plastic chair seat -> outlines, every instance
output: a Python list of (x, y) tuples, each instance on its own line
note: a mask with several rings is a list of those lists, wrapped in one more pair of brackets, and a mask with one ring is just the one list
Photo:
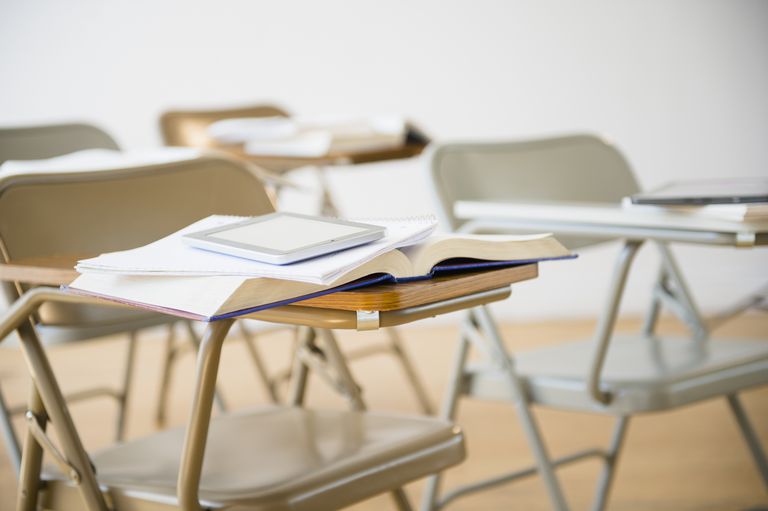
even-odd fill
[[(462, 432), (450, 422), (430, 418), (341, 411), (318, 411), (295, 407), (267, 407), (217, 418), (211, 422), (199, 494), (201, 502), (213, 508), (224, 508), (235, 505), (260, 510), (336, 509), (365, 497), (392, 488), (395, 481), (413, 480), (461, 462), (465, 456)], [(99, 480), (119, 500), (119, 495), (171, 504), (176, 502), (176, 487), (184, 429), (172, 429), (95, 453), (93, 459)]]
[[(532, 403), (565, 409), (622, 415), (658, 411), (736, 392), (744, 388), (768, 383), (768, 342), (760, 340), (722, 339), (699, 342), (686, 338), (649, 338), (638, 335), (616, 335), (610, 346), (601, 378), (601, 389), (612, 393), (613, 399), (609, 405), (602, 405), (594, 401), (587, 392), (585, 375), (589, 374), (592, 352), (592, 341), (577, 341), (515, 354), (515, 366)], [(490, 399), (511, 399), (507, 377), (501, 369), (474, 368), (464, 383), (468, 393)]]

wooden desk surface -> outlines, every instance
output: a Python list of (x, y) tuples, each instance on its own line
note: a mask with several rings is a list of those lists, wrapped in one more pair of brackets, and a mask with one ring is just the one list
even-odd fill
[(505, 268), (441, 276), (432, 279), (399, 284), (381, 284), (356, 290), (333, 293), (295, 303), (295, 305), (310, 307), (354, 311), (360, 310), (383, 311), (392, 311), (448, 299), (497, 288), (506, 287), (514, 283), (538, 277), (538, 264), (527, 264)]
[[(294, 303), (303, 307), (351, 311), (392, 311), (458, 297), (480, 292), (509, 286), (514, 283), (538, 277), (538, 264), (527, 264), (499, 269), (447, 275), (432, 279), (399, 284), (382, 284), (349, 291), (334, 293)], [(76, 261), (83, 257), (73, 256), (55, 256), (57, 257), (29, 259), (0, 265), (0, 281), (16, 281), (30, 284), (55, 286), (69, 284), (79, 275), (73, 268)]]
[(215, 148), (269, 169), (287, 170), (303, 166), (320, 166), (358, 164), (408, 158), (421, 154), (426, 146), (426, 144), (410, 143), (402, 146), (389, 149), (383, 149), (372, 151), (346, 152), (337, 152), (317, 157), (282, 156), (249, 154), (244, 151), (241, 145), (219, 145)]

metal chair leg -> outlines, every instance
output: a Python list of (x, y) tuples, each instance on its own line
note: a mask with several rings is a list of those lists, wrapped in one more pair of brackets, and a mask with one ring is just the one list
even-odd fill
[[(460, 487), (446, 495), (441, 502), (437, 497), (441, 475), (432, 476), (428, 481), (422, 501), (422, 511), (435, 511), (456, 497), (539, 472), (543, 479), (554, 509), (564, 511), (568, 508), (558, 481), (554, 473), (556, 463), (551, 460), (544, 444), (534, 416), (530, 408), (525, 392), (514, 368), (513, 362), (487, 309), (483, 307), (478, 307), (469, 311), (468, 322), (462, 332), (454, 360), (452, 375), (441, 415), (448, 419), (453, 419), (465, 376), (465, 366), (470, 340), (474, 339), (485, 344), (484, 346), (497, 365), (507, 376), (514, 397), (514, 405), (534, 455), (536, 466), (532, 468), (484, 481)], [(560, 460), (557, 464), (564, 464), (584, 457), (600, 454), (590, 451), (585, 453), (580, 453), (571, 459)], [(472, 335), (471, 329), (477, 329), (483, 332), (484, 336)]]
[(423, 382), (419, 376), (412, 361), (403, 347), (401, 338), (398, 332), (395, 328), (388, 328), (384, 330), (389, 339), (390, 348), (400, 363), (407, 378), (415, 394), (422, 412), (426, 415), (432, 415), (435, 413), (434, 409)]
[(332, 331), (324, 329), (319, 329), (318, 332), (322, 338), (325, 351), (329, 363), (338, 377), (338, 388), (343, 392), (350, 402), (351, 409), (358, 411), (363, 411), (367, 408), (362, 396), (361, 388), (355, 380), (339, 347), (335, 337)]
[[(30, 411), (37, 421), (49, 416), (60, 440), (63, 455), (77, 472), (77, 488), (83, 500), (84, 508), (90, 511), (107, 511), (108, 508), (101, 493), (89, 458), (83, 446), (68, 410), (62, 393), (56, 382), (49, 362), (31, 324), (25, 324), (18, 329), (22, 342), (22, 352), (33, 376), (33, 384), (38, 392), (34, 391), (30, 401)], [(17, 501), (17, 510), (22, 511), (34, 511), (37, 506), (37, 495), (39, 490), (42, 455), (42, 447), (29, 432), (25, 441)]]
[(291, 377), (289, 383), (290, 387), (289, 392), (289, 403), (294, 406), (301, 406), (304, 402), (309, 371), (309, 367), (304, 363), (299, 353), (301, 349), (309, 349), (315, 338), (315, 330), (307, 327), (300, 327), (297, 336), (297, 342), (294, 349), (293, 368), (290, 372)]
[(155, 425), (159, 428), (165, 425), (166, 421), (166, 414), (168, 398), (172, 373), (176, 356), (178, 355), (178, 351), (175, 341), (175, 326), (172, 324), (168, 326), (168, 332), (164, 344), (164, 348), (163, 365), (161, 371), (161, 377), (156, 405), (155, 416)]
[(390, 494), (393, 500), (396, 507), (399, 511), (412, 511), (412, 507), (409, 500), (408, 496), (403, 488), (399, 488), (391, 491)]
[(642, 331), (644, 335), (649, 336), (654, 334), (658, 321), (662, 305), (660, 295), (667, 286), (668, 277), (663, 265), (659, 270), (657, 279), (652, 292), (651, 302), (643, 322)]
[[(164, 426), (166, 418), (165, 414), (169, 397), (171, 378), (173, 371), (173, 367), (178, 357), (180, 348), (176, 345), (175, 338), (175, 324), (170, 324), (168, 334), (166, 341), (166, 347), (158, 398), (155, 415), (155, 422), (158, 427)], [(201, 339), (193, 327), (191, 321), (184, 320), (183, 322), (188, 334), (188, 339), (196, 353), (199, 349)], [(227, 407), (223, 397), (217, 388), (215, 395), (215, 402), (220, 411), (226, 411)]]
[(622, 416), (617, 419), (609, 448), (604, 459), (604, 466), (599, 479), (592, 511), (602, 511), (605, 509), (614, 477), (619, 456), (626, 433), (626, 429), (629, 421), (629, 417)]
[(244, 338), (244, 343), (254, 365), (256, 369), (257, 377), (261, 382), (266, 391), (271, 402), (276, 403), (280, 402), (275, 386), (268, 376), (267, 368), (260, 353), (256, 344), (257, 338), (247, 327), (244, 320), (239, 320), (237, 324)]
[[(188, 334), (189, 340), (194, 348), (196, 353), (198, 352), (201, 344), (201, 338), (194, 329), (191, 321), (184, 321)], [(228, 410), (224, 399), (217, 386), (214, 392), (214, 401), (216, 404), (219, 411), (224, 412)]]
[(533, 453), (539, 471), (554, 509), (558, 511), (567, 511), (568, 507), (554, 471), (554, 467), (541, 435), (536, 419), (531, 410), (522, 383), (518, 377), (511, 357), (507, 351), (487, 307), (483, 306), (472, 309), (471, 313), (475, 315), (481, 328), (491, 343), (498, 361), (508, 378), (509, 383), (515, 397), (514, 405)]
[[(335, 371), (338, 377), (346, 395), (350, 401), (350, 407), (354, 410), (361, 411), (365, 411), (367, 407), (362, 397), (361, 389), (354, 379), (345, 358), (340, 349), (332, 331), (321, 328), (318, 332), (322, 338), (328, 361)], [(389, 492), (396, 506), (399, 511), (411, 511), (412, 509), (408, 497), (403, 488), (398, 488)]]
[(680, 269), (669, 246), (665, 243), (657, 242), (656, 245), (660, 252), (662, 265), (669, 281), (674, 285), (674, 291), (660, 295), (662, 297), (666, 296), (669, 298), (668, 303), (673, 311), (688, 327), (695, 338), (705, 339), (709, 334), (709, 330), (696, 304)]
[(18, 438), (13, 428), (12, 417), (2, 393), (2, 389), (0, 387), (0, 429), (3, 436), (7, 454), (17, 477), (19, 476), (21, 463), (21, 448), (19, 444)]
[(122, 386), (117, 398), (118, 402), (118, 415), (116, 423), (116, 432), (115, 437), (118, 442), (122, 441), (124, 437), (127, 418), (127, 408), (130, 394), (137, 341), (137, 331), (131, 331), (129, 335), (126, 357), (125, 367), (124, 368)]
[[(448, 420), (454, 420), (456, 415), (456, 411), (459, 398), (461, 394), (461, 389), (464, 373), (464, 369), (469, 351), (469, 342), (462, 331), (455, 349), (453, 362), (447, 389), (444, 395), (444, 399), (439, 414), (440, 418)], [(437, 502), (442, 476), (442, 471), (428, 477), (421, 503), (421, 511), (434, 511), (439, 508)]]
[(758, 470), (763, 480), (764, 485), (768, 490), (768, 461), (759, 439), (737, 395), (731, 394), (726, 396), (731, 409), (752, 455)]
[[(42, 469), (43, 449), (32, 434), (28, 432), (25, 436), (23, 450), (24, 455), (21, 459), (16, 507), (19, 511), (33, 511), (37, 509), (38, 493), (41, 485), (40, 474)], [(45, 409), (38, 391), (33, 382), (30, 388), (28, 403), (28, 410), (33, 413), (35, 417), (45, 417)], [(47, 421), (43, 421), (40, 425), (43, 430), (47, 425)]]

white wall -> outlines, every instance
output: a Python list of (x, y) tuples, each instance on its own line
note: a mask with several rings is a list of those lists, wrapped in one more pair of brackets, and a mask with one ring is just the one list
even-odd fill
[[(599, 132), (614, 140), (633, 164), (643, 186), (652, 187), (668, 180), (726, 175), (768, 175), (768, 3), (759, 1), (526, 1), (356, 1), (230, 1), (76, 2), (7, 0), (0, 4), (0, 125), (81, 119), (98, 123), (113, 133), (126, 149), (160, 144), (156, 121), (160, 112), (174, 106), (214, 106), (269, 101), (306, 115), (334, 113), (356, 115), (399, 111), (415, 120), (436, 139), (526, 137), (583, 130)], [(516, 288), (516, 298), (502, 309), (511, 317), (593, 314), (599, 304), (616, 246), (584, 254), (580, 261), (544, 265), (542, 279)], [(361, 169), (339, 169), (330, 179), (344, 213), (349, 215), (418, 214), (432, 210), (420, 160)], [(708, 311), (768, 278), (768, 251), (681, 247), (677, 250), (702, 307)], [(641, 256), (627, 296), (626, 310), (637, 313), (644, 307), (656, 256), (649, 251)], [(305, 208), (306, 196), (287, 202)]]

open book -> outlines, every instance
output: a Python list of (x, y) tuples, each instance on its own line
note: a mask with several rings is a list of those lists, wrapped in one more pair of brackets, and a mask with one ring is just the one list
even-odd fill
[(185, 276), (181, 275), (126, 275), (113, 272), (87, 272), (76, 279), (69, 287), (76, 292), (99, 296), (198, 320), (213, 320), (236, 316), (341, 290), (347, 290), (386, 281), (404, 282), (421, 279), (427, 279), (444, 272), (499, 267), (545, 260), (573, 257), (551, 234), (520, 236), (492, 235), (457, 235), (433, 236), (413, 245), (390, 250), (375, 257), (325, 283), (317, 283), (240, 275)]

